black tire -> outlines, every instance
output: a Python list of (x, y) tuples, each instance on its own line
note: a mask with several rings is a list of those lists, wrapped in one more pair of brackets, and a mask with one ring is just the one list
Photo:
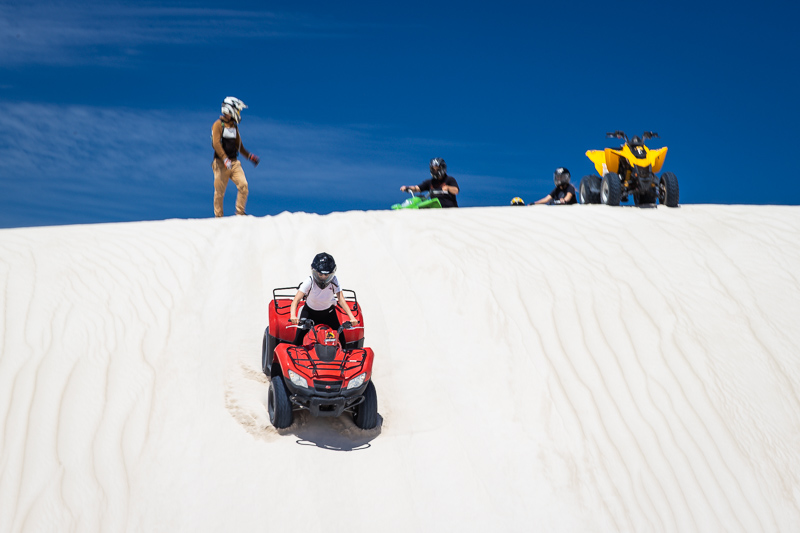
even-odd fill
[(271, 368), (274, 357), (274, 351), (279, 341), (274, 337), (269, 334), (269, 329), (267, 326), (262, 342), (262, 370), (269, 378), (271, 374)]
[(378, 418), (378, 414), (377, 395), (375, 387), (372, 381), (369, 381), (364, 393), (364, 401), (356, 407), (354, 415), (354, 421), (357, 427), (364, 429), (372, 429), (377, 426)]
[(268, 412), (270, 421), (275, 428), (280, 429), (285, 428), (292, 424), (293, 418), (293, 414), (290, 400), (282, 376), (275, 376), (271, 381), (269, 389), (268, 402)]
[(262, 342), (262, 372), (269, 375), (267, 363), (267, 345), (268, 327), (263, 335)]
[(581, 204), (596, 204), (600, 203), (600, 197), (601, 179), (599, 176), (591, 175), (587, 175), (582, 178), (579, 187), (579, 199)]
[(660, 204), (670, 207), (677, 207), (679, 203), (679, 186), (677, 178), (673, 172), (665, 172), (661, 175), (658, 195)]
[(601, 203), (611, 206), (616, 206), (620, 205), (621, 197), (621, 184), (619, 175), (615, 173), (608, 173), (603, 176), (600, 193), (600, 199)]

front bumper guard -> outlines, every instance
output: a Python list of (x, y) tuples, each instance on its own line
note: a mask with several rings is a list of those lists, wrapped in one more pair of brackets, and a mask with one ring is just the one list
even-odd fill
[(295, 394), (290, 397), (291, 402), (298, 407), (302, 409), (307, 409), (314, 417), (338, 417), (346, 410), (350, 409), (358, 405), (364, 401), (364, 396), (347, 397), (341, 396), (330, 397), (304, 396)]

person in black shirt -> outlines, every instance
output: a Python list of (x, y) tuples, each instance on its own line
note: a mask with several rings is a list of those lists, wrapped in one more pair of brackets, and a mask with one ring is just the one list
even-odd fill
[(459, 187), (457, 181), (451, 176), (447, 175), (447, 167), (443, 158), (436, 157), (430, 160), (429, 166), (431, 175), (431, 179), (426, 180), (419, 185), (403, 186), (399, 189), (403, 192), (411, 191), (417, 192), (431, 191), (431, 198), (439, 198), (442, 208), (458, 207), (456, 196), (459, 192)]
[(577, 203), (576, 191), (573, 185), (570, 184), (570, 173), (565, 167), (558, 167), (554, 173), (554, 178), (555, 188), (546, 196), (536, 201), (530, 205), (541, 204), (557, 205), (566, 204), (573, 204)]

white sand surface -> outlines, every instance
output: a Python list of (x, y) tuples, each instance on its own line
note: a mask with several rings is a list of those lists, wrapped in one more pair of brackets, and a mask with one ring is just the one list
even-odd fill
[[(0, 532), (317, 531), (795, 532), (800, 530), (800, 216), (799, 207), (690, 205), (671, 210), (579, 206), (306, 214), (0, 230)], [(268, 384), (260, 369), (261, 341), (273, 288), (297, 285), (308, 274), (311, 257), (322, 250), (335, 255), (343, 287), (355, 290), (365, 314), (366, 344), (375, 350), (374, 380), (378, 393), (380, 428), (359, 431), (350, 417), (314, 419), (301, 412), (292, 426), (279, 432), (270, 426), (265, 407)]]

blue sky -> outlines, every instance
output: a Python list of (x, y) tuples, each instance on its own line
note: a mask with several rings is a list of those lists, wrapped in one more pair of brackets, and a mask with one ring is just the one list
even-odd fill
[[(444, 157), (461, 187), (461, 206), (506, 205), (516, 195), (530, 202), (550, 192), (554, 167), (568, 166), (575, 182), (594, 170), (584, 151), (611, 145), (603, 133), (619, 129), (632, 134), (654, 129), (662, 136), (650, 146), (669, 146), (665, 168), (679, 177), (682, 203), (800, 204), (800, 186), (793, 173), (800, 108), (797, 101), (800, 57), (797, 4), (771, 1), (745, 5), (726, 2), (498, 2), (475, 4), (442, 1), (389, 3), (369, 2), (4, 2), (0, 0), (0, 155), (5, 163), (0, 171), (0, 227), (212, 217), (211, 129), (224, 96), (237, 96), (247, 103), (241, 126), (243, 143), (263, 160), (257, 169), (244, 162), (250, 188), (249, 213), (258, 216), (286, 211), (326, 212), (354, 209), (383, 209), (404, 198), (398, 187), (423, 181), (430, 157)], [(229, 186), (225, 212), (232, 215), (235, 189)]]

